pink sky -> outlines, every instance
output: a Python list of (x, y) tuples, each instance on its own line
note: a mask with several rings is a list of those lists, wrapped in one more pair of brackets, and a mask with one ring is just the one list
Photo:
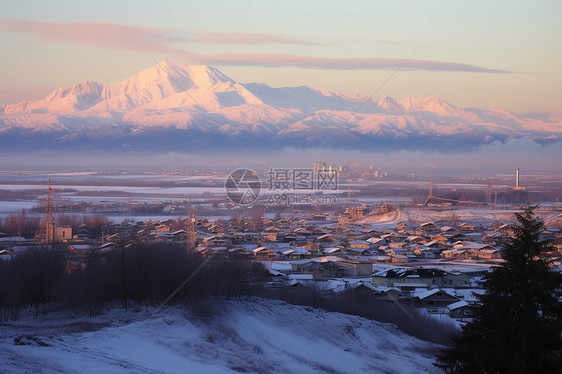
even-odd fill
[(538, 111), (562, 114), (561, 101), (562, 69), (560, 62), (562, 39), (559, 23), (562, 6), (558, 1), (516, 2), (475, 0), (467, 4), (440, 0), (427, 4), (411, 1), (385, 3), (359, 0), (351, 7), (339, 2), (303, 2), (289, 0), (284, 3), (214, 0), (184, 3), (172, 0), (164, 0), (157, 3), (140, 3), (130, 0), (89, 3), (61, 0), (55, 3), (4, 2), (0, 7), (0, 47), (3, 52), (3, 68), (0, 72), (0, 105), (39, 98), (53, 90), (87, 80), (109, 83), (124, 79), (154, 64), (150, 56), (159, 60), (168, 59), (185, 64), (193, 63), (214, 65), (233, 78), (243, 82), (261, 82), (276, 86), (307, 86), (368, 95), (408, 57), (413, 56), (380, 94), (400, 98), (412, 96), (434, 96), (443, 98), (463, 107), (500, 108), (516, 112)]

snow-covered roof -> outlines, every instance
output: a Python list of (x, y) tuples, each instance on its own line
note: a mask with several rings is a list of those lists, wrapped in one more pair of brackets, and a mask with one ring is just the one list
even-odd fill
[(277, 276), (286, 277), (286, 274), (283, 273), (272, 269), (270, 269), (269, 272), (270, 275)]
[(368, 244), (368, 242), (363, 240), (353, 240), (348, 242), (350, 244)]
[(485, 253), (491, 253), (489, 254), (495, 253), (500, 251), (496, 249), (482, 249), (478, 252)]
[(326, 254), (330, 254), (340, 251), (342, 251), (342, 249), (338, 247), (332, 247), (330, 248), (326, 248), (323, 252)]
[(258, 248), (253, 249), (253, 253), (258, 253), (262, 251), (266, 251), (269, 249), (263, 246), (260, 247), (256, 247)]
[(493, 247), (487, 244), (471, 242), (469, 242), (464, 245), (458, 245), (454, 246), (454, 249), (466, 249), (475, 250), (490, 249), (494, 249)]
[(419, 291), (414, 292), (412, 296), (419, 298), (421, 300), (436, 294), (440, 292), (442, 292), (450, 296), (455, 297), (457, 296), (452, 295), (447, 291), (442, 289), (436, 288), (424, 291), (418, 292)]
[(366, 248), (350, 248), (349, 251), (352, 252), (358, 252), (360, 253), (365, 252), (367, 251), (368, 253), (368, 249)]
[(289, 274), (288, 277), (289, 279), (300, 280), (312, 280), (314, 279), (313, 274)]
[(394, 287), (399, 287), (397, 288), (404, 287), (413, 287), (417, 289), (427, 289), (428, 285), (424, 283), (401, 283), (397, 282), (399, 283), (393, 283)]
[(469, 305), (466, 301), (462, 300), (459, 301), (451, 304), (450, 304), (446, 307), (451, 311), (452, 311), (459, 308), (465, 307)]
[(73, 244), (71, 245), (74, 249), (79, 250), (88, 250), (92, 249), (92, 245), (88, 244)]

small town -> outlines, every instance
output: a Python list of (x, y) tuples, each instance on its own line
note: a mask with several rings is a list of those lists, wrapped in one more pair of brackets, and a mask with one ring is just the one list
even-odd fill
[[(195, 210), (190, 210), (187, 218), (158, 221), (113, 223), (103, 220), (90, 224), (56, 226), (48, 208), (40, 231), (33, 239), (0, 233), (0, 258), (7, 259), (28, 248), (57, 245), (66, 249), (68, 269), (83, 266), (88, 253), (95, 252), (102, 254), (125, 249), (132, 243), (167, 244), (181, 245), (188, 253), (198, 253), (204, 258), (222, 258), (261, 262), (268, 271), (270, 280), (263, 286), (267, 288), (298, 289), (302, 287), (313, 287), (322, 293), (329, 294), (352, 290), (386, 297), (389, 302), (401, 303), (422, 309), (441, 320), (448, 318), (452, 322), (461, 324), (471, 319), (473, 306), (479, 301), (476, 296), (483, 293), (480, 283), (482, 276), (495, 268), (503, 265), (502, 252), (504, 241), (513, 235), (511, 224), (497, 221), (488, 226), (455, 220), (445, 219), (418, 224), (406, 223), (385, 226), (357, 222), (395, 213), (396, 208), (386, 202), (373, 207), (363, 204), (346, 208), (343, 214), (295, 212), (269, 219), (263, 216), (216, 219), (197, 218)], [(541, 235), (540, 239), (552, 241), (554, 250), (546, 254), (555, 271), (562, 271), (562, 232), (552, 224)], [(561, 216), (552, 211), (549, 221), (557, 223)]]

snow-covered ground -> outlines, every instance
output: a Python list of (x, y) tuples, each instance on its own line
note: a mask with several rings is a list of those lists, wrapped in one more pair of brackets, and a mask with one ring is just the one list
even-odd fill
[[(520, 210), (506, 209), (460, 209), (436, 210), (413, 208), (406, 208), (397, 210), (384, 214), (369, 215), (357, 221), (356, 223), (362, 223), (371, 224), (375, 229), (384, 225), (394, 225), (398, 223), (411, 223), (418, 224), (429, 221), (448, 220), (454, 215), (462, 222), (470, 222), (474, 224), (481, 224), (488, 225), (497, 220), (503, 223), (512, 222), (516, 221), (514, 214)], [(554, 214), (551, 212), (546, 212), (538, 211), (538, 215), (543, 219)]]
[(401, 332), (394, 326), (357, 317), (286, 304), (279, 301), (258, 300), (254, 301), (222, 301), (215, 305), (214, 316), (198, 319), (181, 307), (174, 307), (153, 315), (154, 309), (144, 309), (133, 312), (116, 309), (94, 318), (72, 316), (67, 313), (49, 313), (36, 318), (31, 311), (18, 322), (3, 323), (0, 332), (0, 373), (237, 373), (440, 373), (438, 369), (432, 366), (434, 353), (438, 346), (412, 337)]

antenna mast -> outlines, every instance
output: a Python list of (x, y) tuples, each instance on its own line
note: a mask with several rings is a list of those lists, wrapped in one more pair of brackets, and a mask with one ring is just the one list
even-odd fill
[(196, 211), (192, 209), (191, 200), (189, 200), (187, 207), (187, 252), (190, 253), (194, 252), (196, 247), (197, 235), (196, 229), (197, 221), (197, 215)]
[(46, 244), (51, 244), (54, 242), (55, 232), (55, 225), (53, 216), (52, 201), (52, 197), (51, 180), (49, 177), (48, 182), (48, 190), (47, 201), (44, 215), (42, 220), (40, 232), (36, 235), (36, 239), (39, 243)]

